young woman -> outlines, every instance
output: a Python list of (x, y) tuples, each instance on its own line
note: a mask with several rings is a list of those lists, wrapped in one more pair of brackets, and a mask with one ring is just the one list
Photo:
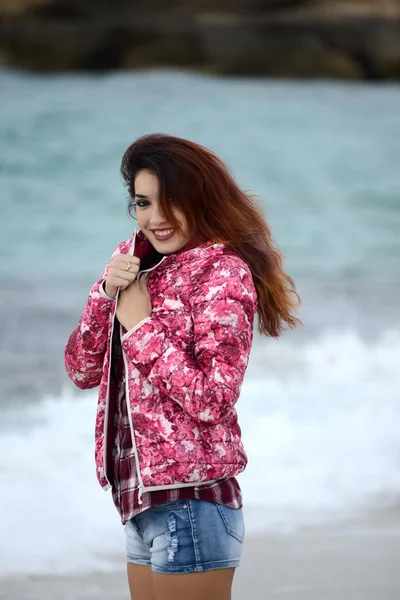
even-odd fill
[(298, 299), (292, 280), (282, 269), (282, 255), (273, 243), (269, 227), (250, 197), (240, 190), (224, 164), (210, 151), (192, 142), (166, 135), (148, 135), (131, 144), (123, 157), (121, 170), (130, 194), (130, 210), (134, 212), (140, 231), (118, 246), (102, 277), (94, 284), (79, 324), (68, 340), (65, 355), (67, 373), (77, 386), (86, 390), (100, 385), (95, 434), (96, 473), (103, 489), (112, 488), (113, 499), (126, 530), (128, 577), (132, 600), (230, 600), (235, 567), (239, 565), (244, 535), (241, 489), (235, 477), (247, 466), (235, 405), (238, 400), (251, 349), (254, 317), (258, 313), (260, 333), (278, 337), (285, 326), (293, 327), (299, 322), (295, 315)]

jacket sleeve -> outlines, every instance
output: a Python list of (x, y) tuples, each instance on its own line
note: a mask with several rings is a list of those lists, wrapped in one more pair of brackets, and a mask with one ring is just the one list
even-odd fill
[(174, 343), (174, 332), (167, 330), (156, 316), (144, 320), (122, 337), (122, 344), (128, 358), (139, 371), (152, 384), (175, 401), (197, 421), (216, 424), (228, 417), (239, 396), (252, 344), (254, 316), (257, 304), (256, 294), (251, 274), (248, 268), (238, 259), (227, 258), (218, 265), (214, 263), (201, 277), (194, 287), (191, 299), (194, 334), (194, 352)]
[[(108, 264), (102, 278), (94, 284), (90, 292), (87, 304), (76, 328), (69, 337), (65, 349), (65, 364), (68, 375), (75, 385), (82, 389), (92, 389), (100, 384), (103, 368), (103, 364), (111, 322), (110, 313), (115, 301), (106, 295), (103, 284), (108, 272)], [(117, 252), (118, 248), (113, 254), (113, 257)]]

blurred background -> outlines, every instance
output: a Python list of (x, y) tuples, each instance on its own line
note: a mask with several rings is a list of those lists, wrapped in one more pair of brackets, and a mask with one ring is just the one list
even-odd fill
[(123, 152), (133, 140), (144, 133), (163, 132), (185, 137), (210, 147), (230, 166), (241, 186), (257, 195), (302, 298), (303, 328), (288, 333), (278, 342), (256, 336), (239, 410), (250, 465), (241, 478), (249, 533), (295, 531), (299, 526), (392, 510), (400, 495), (400, 438), (398, 434), (400, 378), (400, 1), (213, 0), (148, 1), (0, 0), (0, 304), (2, 317), (0, 331), (0, 576), (22, 572), (39, 573), (119, 567), (123, 564), (123, 532), (109, 494), (104, 494), (95, 480), (93, 437), (97, 392), (75, 390), (64, 373), (63, 348), (82, 311), (92, 283), (98, 279), (116, 244), (130, 236), (136, 223), (127, 216), (127, 196), (118, 173)]

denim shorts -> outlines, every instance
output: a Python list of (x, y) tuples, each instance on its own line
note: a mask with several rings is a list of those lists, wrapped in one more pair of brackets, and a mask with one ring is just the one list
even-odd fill
[(150, 566), (154, 572), (168, 574), (179, 574), (197, 572), (239, 566), (244, 536), (244, 521), (241, 509), (234, 509), (208, 501), (190, 499), (170, 502), (144, 511), (125, 524), (127, 562), (136, 564)]

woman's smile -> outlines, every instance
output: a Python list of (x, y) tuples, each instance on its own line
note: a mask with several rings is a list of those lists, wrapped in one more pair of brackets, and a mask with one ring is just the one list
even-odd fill
[(166, 229), (160, 230), (151, 230), (156, 239), (160, 241), (165, 241), (171, 239), (175, 233), (174, 229), (170, 228)]

